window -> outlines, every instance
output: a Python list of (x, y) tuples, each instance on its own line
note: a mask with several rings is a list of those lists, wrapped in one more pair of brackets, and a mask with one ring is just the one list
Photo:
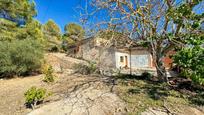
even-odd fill
[(120, 62), (124, 63), (122, 62), (124, 62), (124, 57), (122, 56), (120, 56)]

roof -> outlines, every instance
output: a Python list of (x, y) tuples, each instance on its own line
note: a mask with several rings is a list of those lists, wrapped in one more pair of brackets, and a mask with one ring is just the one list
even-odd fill
[(94, 36), (87, 38), (82, 40), (81, 43), (81, 44), (85, 44), (85, 43), (89, 42), (93, 41), (91, 42), (97, 42), (94, 40), (99, 39), (103, 39), (107, 41), (107, 42), (106, 44), (102, 44), (100, 45), (104, 47), (106, 46), (120, 48), (122, 48), (127, 47), (125, 48), (140, 46), (135, 42), (137, 41), (129, 38), (130, 37), (124, 36), (123, 36), (115, 38), (114, 37), (109, 39), (107, 39), (99, 37), (92, 37)]
[[(85, 44), (89, 42), (91, 45), (101, 47), (113, 47), (117, 49), (131, 49), (129, 48), (134, 49), (145, 49), (145, 48), (138, 44), (136, 40), (134, 39), (129, 38), (131, 37), (127, 37), (129, 36), (124, 34), (120, 34), (115, 36), (110, 35), (112, 36), (109, 35), (105, 37), (107, 38), (102, 38), (102, 36), (98, 35), (89, 37), (84, 39), (80, 42), (80, 46), (81, 45)], [(97, 42), (97, 39), (100, 41), (99, 39), (104, 39), (105, 43), (100, 43), (100, 45), (97, 45), (96, 40)], [(71, 47), (74, 48), (74, 46)]]

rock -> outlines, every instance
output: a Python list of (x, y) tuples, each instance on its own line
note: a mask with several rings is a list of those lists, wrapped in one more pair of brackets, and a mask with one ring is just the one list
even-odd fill
[(99, 89), (95, 87), (99, 85), (102, 83), (94, 83), (96, 84), (89, 85), (85, 85), (79, 89), (74, 92), (70, 93), (69, 97), (68, 97), (63, 100), (58, 101), (44, 106), (40, 108), (35, 110), (28, 114), (29, 115), (66, 115), (64, 114), (71, 115), (117, 115), (123, 115), (125, 110), (125, 105), (123, 102), (117, 95), (110, 92), (104, 89)]

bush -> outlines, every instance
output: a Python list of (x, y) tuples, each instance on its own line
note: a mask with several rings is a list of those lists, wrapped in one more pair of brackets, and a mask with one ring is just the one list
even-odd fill
[(48, 65), (44, 65), (43, 68), (43, 72), (42, 70), (43, 74), (45, 74), (44, 78), (43, 79), (44, 82), (49, 82), (47, 83), (54, 82), (54, 77), (55, 77), (53, 73), (54, 71), (52, 67), (53, 66)]
[(34, 109), (36, 105), (42, 103), (44, 99), (51, 95), (51, 93), (49, 93), (45, 90), (47, 89), (40, 88), (32, 87), (30, 89), (25, 92), (24, 97), (25, 95), (26, 104), (28, 107), (32, 107)]
[(10, 77), (14, 75), (26, 75), (30, 73), (30, 72), (37, 71), (41, 66), (42, 61), (43, 57), (43, 49), (40, 43), (34, 40), (31, 40), (28, 39), (24, 40), (16, 40), (9, 42), (11, 41), (4, 41), (0, 42), (0, 77)]
[(141, 76), (141, 79), (150, 80), (152, 76), (149, 72), (143, 72)]
[(121, 79), (132, 79), (145, 80), (150, 80), (152, 76), (149, 72), (144, 72), (140, 75), (128, 74), (121, 74), (120, 72), (120, 75), (119, 73), (117, 77)]
[(52, 52), (59, 52), (60, 50), (61, 49), (57, 46), (54, 46), (50, 48), (49, 51)]
[(194, 104), (196, 104), (202, 106), (204, 105), (204, 92), (200, 92), (195, 95), (196, 96), (190, 97), (190, 101)]
[(92, 63), (90, 63), (87, 65), (80, 63), (81, 64), (77, 64), (74, 66), (75, 72), (85, 75), (92, 74), (90, 73), (95, 73), (97, 69), (96, 64)]
[(194, 45), (196, 46), (192, 47), (184, 48), (177, 52), (177, 54), (173, 57), (174, 61), (174, 63), (180, 67), (181, 71), (181, 75), (185, 77), (189, 78), (195, 83), (202, 85), (204, 85), (204, 54), (204, 48), (201, 46)]

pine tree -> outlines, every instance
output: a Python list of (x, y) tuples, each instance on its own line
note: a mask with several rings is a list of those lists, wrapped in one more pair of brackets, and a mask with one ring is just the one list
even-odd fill
[(65, 25), (64, 32), (65, 30), (65, 36), (66, 36), (75, 41), (79, 41), (83, 39), (85, 32), (83, 28), (79, 25), (74, 23), (70, 23), (70, 24)]
[(60, 29), (56, 23), (52, 20), (48, 20), (48, 22), (44, 25), (43, 26), (44, 39), (47, 41), (47, 46), (48, 50), (59, 50), (59, 46), (61, 45), (61, 33)]
[(20, 23), (26, 23), (32, 20), (33, 19), (31, 18), (37, 14), (35, 8), (35, 4), (33, 0), (32, 2), (29, 0), (0, 0), (0, 17), (8, 20)]

